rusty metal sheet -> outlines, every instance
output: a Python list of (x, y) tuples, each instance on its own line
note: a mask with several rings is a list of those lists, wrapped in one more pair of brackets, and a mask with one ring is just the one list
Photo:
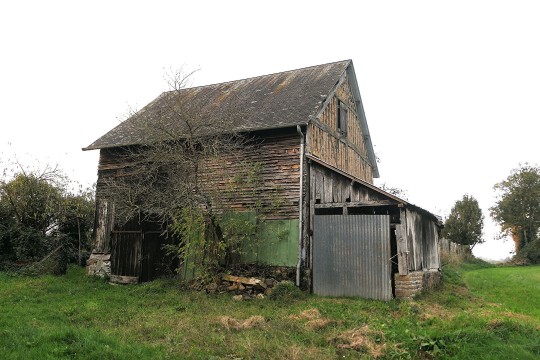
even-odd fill
[(392, 299), (391, 273), (390, 220), (389, 215), (315, 215), (314, 220), (313, 249), (313, 289), (314, 293), (325, 296), (356, 296), (373, 299), (384, 300)]

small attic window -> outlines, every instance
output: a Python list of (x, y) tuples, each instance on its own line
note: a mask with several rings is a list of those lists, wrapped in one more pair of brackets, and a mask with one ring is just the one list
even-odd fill
[(336, 120), (337, 126), (337, 130), (341, 135), (346, 136), (347, 134), (348, 108), (347, 105), (341, 101), (339, 100), (338, 99), (337, 109)]

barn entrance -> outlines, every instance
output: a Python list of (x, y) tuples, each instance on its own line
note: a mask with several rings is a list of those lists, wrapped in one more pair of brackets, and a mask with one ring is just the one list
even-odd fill
[(320, 295), (329, 296), (357, 296), (367, 298), (383, 300), (389, 300), (393, 298), (392, 285), (392, 270), (391, 227), (389, 215), (314, 215), (313, 232), (313, 292)]
[(134, 283), (150, 281), (162, 275), (169, 273), (176, 264), (169, 258), (166, 252), (163, 248), (164, 245), (173, 243), (172, 239), (162, 236), (160, 231), (156, 230), (154, 226), (146, 224), (135, 226), (129, 223), (121, 229), (112, 231), (111, 238), (111, 281), (119, 283)]

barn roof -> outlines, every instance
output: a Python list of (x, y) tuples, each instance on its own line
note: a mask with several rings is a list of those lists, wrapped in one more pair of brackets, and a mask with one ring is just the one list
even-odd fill
[(374, 167), (374, 176), (378, 176), (377, 167), (351, 59), (336, 62), (223, 83), (182, 89), (163, 93), (145, 107), (82, 150), (89, 150), (141, 144), (153, 142), (152, 131), (147, 131), (141, 123), (154, 127), (159, 127), (178, 134), (184, 131), (185, 124), (178, 120), (180, 111), (202, 117), (209, 126), (201, 128), (204, 133), (219, 132), (220, 127), (231, 132), (246, 132), (289, 127), (299, 125), (306, 125), (312, 117), (317, 115), (327, 97), (332, 95), (341, 76), (347, 72), (358, 110), (368, 154)]

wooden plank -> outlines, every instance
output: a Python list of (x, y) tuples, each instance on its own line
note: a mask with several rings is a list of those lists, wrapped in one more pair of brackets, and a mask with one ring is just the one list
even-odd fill
[(363, 207), (382, 206), (395, 205), (395, 204), (389, 201), (371, 201), (369, 202), (336, 202), (330, 203), (314, 204), (314, 208), (316, 209), (327, 208), (332, 208), (349, 207), (347, 208)]
[(309, 164), (310, 181), (310, 185), (312, 196), (309, 203), (309, 232), (306, 238), (308, 242), (306, 245), (307, 254), (306, 255), (306, 263), (308, 268), (312, 270), (312, 264), (313, 258), (312, 254), (313, 238), (313, 231), (315, 210), (316, 188), (316, 179), (319, 174), (315, 170), (315, 168), (312, 161), (308, 160)]
[(246, 285), (258, 285), (262, 287), (266, 288), (266, 285), (262, 280), (254, 278), (248, 278), (226, 274), (222, 276), (223, 280), (232, 282), (236, 283), (240, 283)]
[(332, 196), (333, 180), (331, 176), (325, 176), (323, 179), (323, 191), (324, 195), (322, 203), (331, 203), (333, 200)]
[(107, 211), (108, 207), (107, 205), (107, 201), (103, 199), (97, 199), (96, 204), (96, 225), (94, 245), (93, 253), (101, 253), (105, 252), (105, 243), (107, 228), (106, 222), (108, 218)]
[(336, 174), (332, 174), (333, 179), (334, 177), (333, 186), (333, 191), (332, 189), (333, 197), (333, 202), (337, 202), (340, 203), (344, 202), (342, 198), (342, 192), (341, 187), (342, 181), (339, 181), (338, 176), (340, 175)]
[(137, 284), (139, 278), (137, 277), (131, 276), (111, 275), (109, 279), (110, 282), (114, 284)]
[(397, 255), (398, 261), (398, 269), (399, 275), (406, 275), (409, 273), (408, 264), (408, 254), (409, 254), (407, 242), (407, 229), (406, 208), (400, 208), (400, 221), (401, 223), (396, 226)]

